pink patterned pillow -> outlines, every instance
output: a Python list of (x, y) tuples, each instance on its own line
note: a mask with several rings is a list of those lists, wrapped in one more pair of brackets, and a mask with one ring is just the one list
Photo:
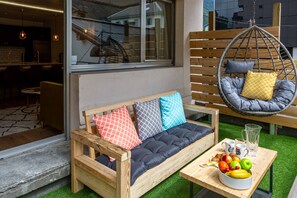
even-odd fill
[(102, 116), (94, 116), (93, 120), (97, 128), (102, 139), (106, 140), (123, 148), (127, 150), (130, 150), (138, 145), (142, 143), (138, 136), (134, 125), (132, 121), (126, 106), (122, 106), (122, 107), (116, 110), (109, 114)]

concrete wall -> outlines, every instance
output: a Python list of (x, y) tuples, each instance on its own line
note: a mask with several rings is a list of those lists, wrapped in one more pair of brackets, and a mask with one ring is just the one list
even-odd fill
[(87, 74), (71, 74), (70, 92), (71, 96), (70, 103), (71, 111), (70, 116), (70, 130), (82, 126), (84, 123), (83, 119), (81, 115), (82, 110), (104, 105), (111, 104), (121, 101), (170, 90), (176, 90), (180, 91), (185, 100), (189, 101), (191, 95), (190, 88), (190, 83), (189, 44), (189, 40), (188, 36), (190, 31), (198, 31), (202, 30), (203, 20), (203, 0), (176, 0), (176, 22), (175, 63), (175, 67), (161, 68), (156, 68), (136, 70), (115, 71)]
[(295, 47), (291, 50), (293, 50), (292, 56), (294, 60), (297, 60), (297, 47)]

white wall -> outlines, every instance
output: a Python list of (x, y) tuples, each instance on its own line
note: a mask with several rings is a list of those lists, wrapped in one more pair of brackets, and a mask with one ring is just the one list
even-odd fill
[(180, 91), (185, 100), (189, 100), (191, 96), (190, 85), (190, 77), (189, 48), (189, 40), (188, 36), (190, 31), (198, 31), (202, 30), (203, 18), (203, 0), (176, 0), (176, 28), (175, 65), (178, 67), (144, 69), (140, 70), (112, 71), (104, 73), (80, 74), (72, 74), (70, 86), (71, 86), (70, 94), (72, 98), (70, 102), (71, 111), (70, 114), (71, 130), (80, 127), (84, 122), (81, 114), (82, 110), (88, 109), (97, 106), (101, 106), (139, 97), (170, 90), (176, 90)]

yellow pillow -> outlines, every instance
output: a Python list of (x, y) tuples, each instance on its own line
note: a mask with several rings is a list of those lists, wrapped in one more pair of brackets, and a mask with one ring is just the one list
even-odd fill
[(249, 71), (248, 71), (244, 85), (241, 95), (247, 98), (251, 99), (268, 100), (272, 99), (273, 95), (273, 92), (277, 76), (277, 72), (269, 73), (260, 73)]

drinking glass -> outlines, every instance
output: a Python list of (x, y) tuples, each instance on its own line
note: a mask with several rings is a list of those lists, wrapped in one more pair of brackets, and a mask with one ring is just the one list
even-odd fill
[(249, 156), (254, 157), (256, 157), (256, 155), (258, 148), (259, 144), (259, 140), (260, 132), (262, 127), (258, 125), (254, 124), (246, 124), (245, 127), (245, 134), (246, 144), (249, 151)]

